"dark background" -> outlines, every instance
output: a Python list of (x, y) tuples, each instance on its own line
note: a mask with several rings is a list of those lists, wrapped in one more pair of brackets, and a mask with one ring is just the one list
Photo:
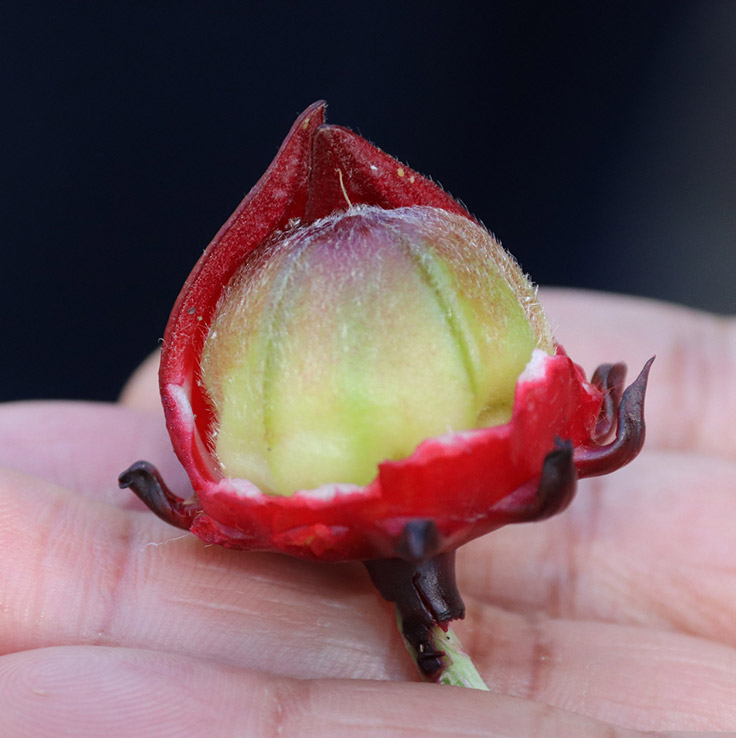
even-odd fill
[(318, 97), (328, 99), (330, 120), (356, 129), (390, 153), (441, 182), (492, 229), (537, 282), (647, 295), (723, 312), (736, 312), (736, 2), (717, 2), (488, 2), (482, 11), (458, 2), (212, 2), (25, 1), (0, 4), (0, 74), (2, 117), (0, 313), (3, 327), (0, 360), (0, 399), (43, 397), (113, 399), (134, 366), (156, 347), (177, 292), (203, 248), (267, 166), (298, 112)]

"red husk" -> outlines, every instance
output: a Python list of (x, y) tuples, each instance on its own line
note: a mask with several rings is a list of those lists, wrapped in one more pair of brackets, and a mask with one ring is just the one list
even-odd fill
[(370, 559), (393, 556), (394, 541), (410, 518), (434, 519), (446, 551), (505, 523), (510, 499), (514, 505), (525, 505), (534, 495), (545, 455), (554, 448), (556, 436), (570, 440), (574, 446), (590, 443), (601, 405), (602, 393), (586, 381), (581, 370), (561, 351), (553, 358), (539, 351), (517, 384), (513, 418), (506, 425), (462, 432), (423, 441), (409, 458), (379, 465), (377, 478), (363, 489), (345, 484), (296, 493), (290, 497), (266, 496), (245, 480), (224, 479), (203, 440), (209, 438), (214, 416), (198, 382), (199, 358), (210, 321), (223, 289), (250, 253), (266, 239), (298, 220), (303, 225), (353, 204), (369, 204), (389, 209), (414, 205), (430, 205), (472, 218), (467, 211), (434, 183), (400, 163), (349, 130), (324, 123), (325, 103), (315, 103), (298, 118), (270, 167), (217, 234), (187, 280), (174, 307), (165, 332), (160, 373), (160, 386), (167, 424), (175, 451), (190, 477), (202, 508), (190, 529), (204, 540), (235, 548), (282, 551), (300, 557), (325, 560)]

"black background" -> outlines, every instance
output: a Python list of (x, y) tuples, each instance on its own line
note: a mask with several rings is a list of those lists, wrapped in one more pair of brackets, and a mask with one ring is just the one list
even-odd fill
[(134, 366), (156, 347), (177, 292), (203, 248), (267, 166), (296, 115), (316, 98), (328, 99), (330, 120), (356, 129), (389, 153), (437, 179), (495, 232), (537, 282), (648, 295), (724, 312), (736, 311), (736, 145), (736, 2), (488, 2), (482, 10), (458, 2), (288, 3), (213, 2), (26, 2), (0, 4), (0, 61), (2, 118), (0, 314), (3, 328), (0, 361), (0, 399), (43, 397), (113, 399)]

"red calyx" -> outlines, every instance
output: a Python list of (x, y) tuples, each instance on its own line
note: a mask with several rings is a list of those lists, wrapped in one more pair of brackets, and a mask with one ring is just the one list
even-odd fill
[[(208, 444), (215, 420), (211, 405), (199, 383), (199, 360), (208, 327), (226, 285), (252, 252), (277, 233), (360, 204), (390, 209), (419, 205), (435, 207), (472, 219), (466, 209), (431, 181), (397, 161), (348, 129), (324, 123), (325, 102), (314, 103), (298, 118), (269, 168), (214, 238), (188, 278), (173, 309), (164, 336), (159, 385), (173, 447), (191, 480), (195, 495), (185, 502), (170, 492), (150, 463), (138, 462), (120, 476), (120, 486), (132, 488), (161, 518), (210, 542), (233, 548), (279, 551), (303, 558), (326, 561), (369, 560), (369, 572), (384, 596), (404, 608), (405, 631), (418, 652), (427, 647), (427, 628), (463, 615), (448, 557), (460, 544), (508, 523), (542, 519), (562, 510), (572, 500), (577, 478), (611, 471), (635, 458), (644, 441), (643, 404), (649, 365), (622, 395), (624, 365), (603, 366), (590, 382), (560, 348), (554, 357), (537, 351), (517, 382), (512, 420), (502, 425), (463, 431), (425, 440), (405, 459), (380, 463), (374, 481), (363, 487), (344, 485), (299, 491), (288, 497), (267, 496), (246, 480), (224, 478)], [(428, 655), (425, 674), (436, 674), (439, 662)], [(437, 591), (421, 583), (439, 580), (446, 583)]]

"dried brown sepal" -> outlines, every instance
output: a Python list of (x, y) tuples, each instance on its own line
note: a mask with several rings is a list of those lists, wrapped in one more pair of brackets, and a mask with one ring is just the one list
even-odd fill
[(603, 364), (596, 369), (590, 383), (599, 389), (603, 396), (601, 410), (592, 437), (596, 443), (604, 443), (615, 429), (618, 419), (619, 411), (624, 385), (627, 367), (623, 362), (614, 364)]
[(194, 519), (201, 509), (197, 503), (180, 499), (169, 490), (155, 466), (145, 461), (137, 461), (121, 474), (118, 478), (119, 488), (130, 488), (159, 518), (172, 525), (188, 531)]
[(597, 476), (609, 473), (631, 462), (641, 452), (645, 439), (644, 403), (649, 373), (654, 357), (647, 361), (637, 378), (623, 393), (619, 408), (616, 435), (613, 441), (605, 445), (590, 443), (579, 446), (575, 449), (574, 458), (579, 477)]

